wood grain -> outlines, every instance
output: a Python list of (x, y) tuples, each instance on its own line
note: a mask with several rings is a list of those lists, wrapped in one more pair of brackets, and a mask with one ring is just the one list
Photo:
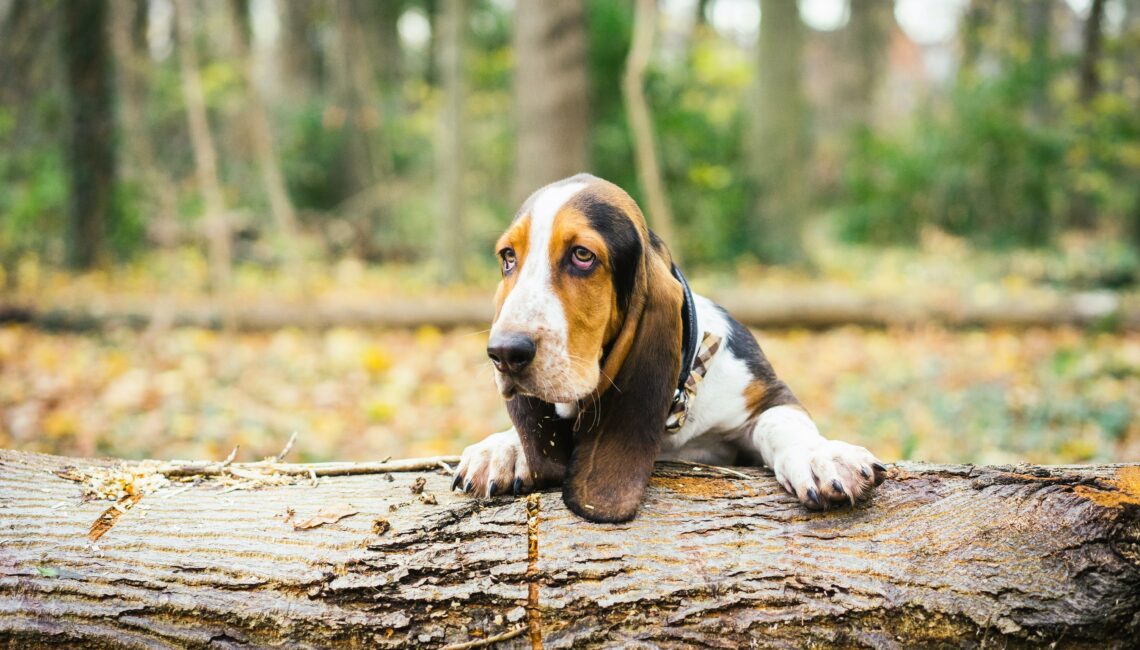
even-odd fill
[[(443, 647), (503, 635), (500, 647), (700, 646), (705, 647), (960, 647), (1001, 646), (1132, 647), (1140, 629), (1140, 466), (1052, 467), (984, 467), (899, 464), (872, 500), (852, 509), (810, 514), (783, 493), (764, 469), (742, 469), (743, 478), (704, 468), (659, 464), (638, 519), (621, 525), (589, 524), (567, 511), (556, 491), (532, 496), (529, 527), (526, 497), (477, 500), (448, 490), (450, 478), (441, 471), (339, 476), (252, 491), (223, 492), (215, 478), (188, 489), (168, 488), (144, 496), (93, 544), (86, 535), (109, 501), (83, 501), (80, 486), (53, 473), (68, 465), (84, 467), (114, 463), (0, 451), (0, 640), (6, 647), (327, 647), (332, 644)], [(338, 503), (352, 505), (360, 514), (307, 530), (294, 530), (292, 523)], [(373, 521), (386, 518), (392, 527), (378, 536)], [(423, 495), (411, 494), (410, 485), (424, 477)]]

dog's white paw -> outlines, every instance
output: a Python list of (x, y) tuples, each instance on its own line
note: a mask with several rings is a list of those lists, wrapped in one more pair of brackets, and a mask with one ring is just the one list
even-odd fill
[(848, 503), (852, 505), (867, 495), (884, 480), (886, 468), (865, 448), (836, 440), (818, 439), (802, 446), (792, 446), (775, 458), (772, 468), (778, 480), (785, 490), (797, 497), (802, 504), (810, 509), (824, 509)]
[(459, 488), (474, 495), (487, 497), (506, 493), (517, 494), (531, 490), (534, 484), (517, 432), (514, 428), (488, 436), (483, 441), (465, 448), (453, 480), (452, 489)]

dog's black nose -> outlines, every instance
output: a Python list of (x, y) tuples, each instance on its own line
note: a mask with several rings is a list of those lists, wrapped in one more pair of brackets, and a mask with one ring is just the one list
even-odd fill
[(501, 372), (516, 374), (520, 372), (534, 359), (536, 352), (536, 344), (532, 338), (524, 334), (514, 332), (493, 335), (488, 344), (487, 353), (496, 368)]

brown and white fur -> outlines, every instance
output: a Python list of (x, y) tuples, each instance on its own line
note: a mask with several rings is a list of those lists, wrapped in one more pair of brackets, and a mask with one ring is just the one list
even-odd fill
[(823, 437), (806, 411), (772, 369), (750, 332), (715, 304), (701, 296), (693, 296), (698, 333), (711, 332), (723, 340), (692, 402), (686, 422), (676, 433), (665, 433), (665, 420), (681, 370), (683, 285), (671, 274), (672, 261), (665, 244), (650, 232), (636, 203), (620, 187), (582, 173), (539, 189), (525, 202), (497, 246), (503, 268), (488, 348), (496, 369), (496, 381), (515, 426), (465, 449), (453, 485), (483, 497), (562, 483), (564, 501), (576, 513), (592, 521), (626, 521), (635, 515), (656, 459), (678, 459), (718, 465), (763, 463), (772, 469), (781, 485), (808, 508), (819, 509), (859, 500), (883, 480), (884, 467), (867, 449)]

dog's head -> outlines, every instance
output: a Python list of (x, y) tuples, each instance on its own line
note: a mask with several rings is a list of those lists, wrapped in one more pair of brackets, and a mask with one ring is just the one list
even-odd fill
[[(497, 245), (503, 276), (496, 295), (496, 313), (487, 350), (496, 369), (496, 381), (519, 432), (532, 468), (548, 463), (565, 464), (564, 499), (573, 511), (593, 521), (624, 521), (634, 516), (651, 473), (680, 368), (682, 285), (671, 275), (671, 258), (664, 244), (649, 231), (643, 214), (629, 195), (609, 182), (583, 174), (544, 187), (528, 198)], [(572, 419), (559, 419), (557, 413), (577, 413)]]

